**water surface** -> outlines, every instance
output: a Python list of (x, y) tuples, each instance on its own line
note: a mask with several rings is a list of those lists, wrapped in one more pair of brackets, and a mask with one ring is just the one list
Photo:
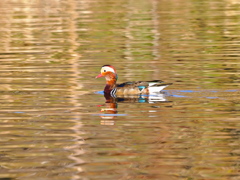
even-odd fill
[[(240, 3), (234, 0), (174, 1), (141, 0), (137, 1), (129, 0), (65, 1), (48, 0), (46, 1), (11, 0), (1, 1), (0, 28), (0, 76), (1, 80), (0, 93), (0, 135), (0, 179), (49, 179), (53, 180), (80, 179), (171, 179), (232, 180), (239, 179), (240, 116), (239, 63), (239, 31)], [(117, 68), (119, 83), (124, 81), (160, 79), (173, 84), (165, 89), (161, 95), (154, 97), (141, 97), (118, 99), (107, 101), (99, 91), (103, 91), (104, 79), (94, 79), (103, 64), (112, 64)]]

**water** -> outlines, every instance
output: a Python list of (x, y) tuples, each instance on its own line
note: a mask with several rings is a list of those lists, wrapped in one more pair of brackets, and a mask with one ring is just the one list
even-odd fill
[[(1, 79), (0, 94), (0, 158), (0, 179), (45, 179), (57, 180), (98, 179), (201, 179), (229, 179), (234, 180), (240, 178), (239, 158), (240, 132), (239, 118), (240, 114), (239, 65), (239, 29), (240, 3), (234, 0), (174, 1), (141, 0), (99, 1), (74, 0), (68, 1), (49, 0), (45, 1), (23, 0), (1, 1), (0, 28), (0, 75)], [(160, 79), (173, 84), (165, 89), (161, 95), (150, 97), (140, 97), (121, 99), (111, 99), (107, 101), (101, 93), (105, 84), (104, 79), (94, 79), (103, 64), (112, 64), (117, 68), (119, 83), (127, 81)]]

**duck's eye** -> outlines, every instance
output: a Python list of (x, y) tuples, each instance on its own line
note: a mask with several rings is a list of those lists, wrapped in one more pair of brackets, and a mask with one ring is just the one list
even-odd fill
[(106, 72), (106, 70), (103, 71)]

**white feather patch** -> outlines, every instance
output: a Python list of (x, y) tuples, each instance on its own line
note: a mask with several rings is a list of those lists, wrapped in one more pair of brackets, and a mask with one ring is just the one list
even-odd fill
[(150, 82), (149, 85), (149, 87), (154, 85), (158, 83), (152, 82)]
[(101, 68), (101, 73), (106, 72), (111, 72), (115, 73), (114, 69), (110, 67), (106, 66), (105, 66)]
[(150, 86), (148, 89), (149, 89), (149, 94), (156, 93), (160, 92), (162, 90), (169, 85), (164, 85), (166, 86), (162, 85), (164, 86), (152, 86), (154, 87)]

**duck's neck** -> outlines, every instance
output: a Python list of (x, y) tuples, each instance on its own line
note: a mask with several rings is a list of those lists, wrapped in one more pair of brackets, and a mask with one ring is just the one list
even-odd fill
[(111, 73), (113, 74), (111, 74), (105, 77), (106, 79), (106, 85), (104, 91), (104, 93), (109, 93), (116, 87), (116, 83), (117, 79), (115, 74)]
[(106, 85), (104, 91), (106, 93), (110, 93), (116, 86), (116, 80), (112, 80), (110, 81), (106, 81)]

